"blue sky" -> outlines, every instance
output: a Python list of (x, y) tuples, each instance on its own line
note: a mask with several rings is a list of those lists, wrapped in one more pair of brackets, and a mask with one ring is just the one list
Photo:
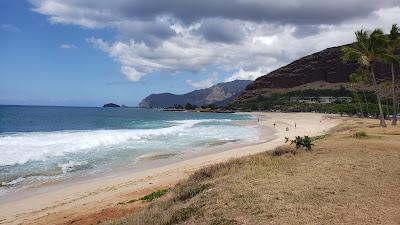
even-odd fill
[[(132, 106), (136, 106), (141, 99), (152, 93), (170, 92), (177, 93), (184, 93), (196, 89), (187, 84), (186, 80), (191, 79), (195, 81), (206, 77), (212, 69), (197, 73), (180, 72), (176, 73), (164, 72), (155, 72), (143, 78), (138, 82), (133, 82), (127, 79), (120, 73), (119, 64), (85, 40), (91, 37), (100, 37), (107, 40), (111, 40), (117, 35), (114, 30), (109, 28), (101, 29), (87, 29), (77, 26), (61, 24), (53, 24), (49, 22), (47, 17), (32, 11), (30, 2), (7, 0), (0, 2), (0, 17), (1, 21), (0, 38), (0, 104), (53, 105), (78, 106), (99, 106), (105, 103), (110, 102)], [(71, 48), (60, 48), (64, 44), (74, 46)]]
[(142, 99), (152, 93), (170, 92), (180, 94), (196, 89), (208, 87), (219, 82), (240, 79), (254, 79), (303, 56), (330, 47), (349, 43), (354, 40), (354, 31), (360, 29), (372, 29), (378, 27), (388, 31), (392, 23), (400, 22), (400, 2), (393, 0), (338, 0), (333, 4), (324, 1), (298, 0), (254, 0), (250, 1), (212, 0), (195, 1), (181, 0), (68, 0), (1, 0), (0, 5), (0, 104), (54, 105), (77, 106), (98, 106), (110, 102), (134, 106)]

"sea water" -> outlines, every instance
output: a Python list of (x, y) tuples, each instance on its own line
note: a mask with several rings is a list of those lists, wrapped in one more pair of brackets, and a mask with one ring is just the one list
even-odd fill
[(25, 106), (0, 106), (0, 195), (14, 189), (35, 185), (50, 181), (66, 179), (76, 176), (84, 176), (133, 166), (144, 156), (154, 154), (185, 154), (189, 152), (197, 151), (226, 142), (246, 142), (259, 140), (256, 127), (241, 125), (236, 121), (254, 119), (250, 115), (186, 112), (169, 112), (152, 109), (126, 108), (67, 107)]

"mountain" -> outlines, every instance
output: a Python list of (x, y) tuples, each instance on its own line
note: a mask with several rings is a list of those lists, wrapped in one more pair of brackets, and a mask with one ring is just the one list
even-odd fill
[[(245, 101), (260, 96), (267, 96), (273, 93), (281, 93), (294, 90), (309, 89), (339, 89), (342, 85), (346, 86), (350, 74), (354, 72), (359, 67), (356, 61), (344, 62), (340, 61), (342, 45), (337, 47), (328, 48), (322, 51), (306, 56), (278, 69), (258, 78), (246, 88), (246, 89), (235, 101)], [(390, 66), (379, 61), (375, 66), (376, 75), (378, 80), (388, 79), (391, 75), (390, 70)], [(400, 72), (400, 67), (396, 67), (396, 74)]]
[(169, 93), (153, 94), (150, 95), (144, 99), (139, 103), (139, 107), (148, 108), (161, 108), (170, 107), (176, 104), (185, 105), (183, 104), (190, 103), (194, 105), (200, 106), (208, 104), (225, 105), (234, 99), (241, 94), (246, 87), (252, 82), (248, 80), (236, 80), (230, 82), (220, 83), (213, 86), (209, 88), (198, 90), (193, 91), (186, 94), (180, 95), (173, 94)]

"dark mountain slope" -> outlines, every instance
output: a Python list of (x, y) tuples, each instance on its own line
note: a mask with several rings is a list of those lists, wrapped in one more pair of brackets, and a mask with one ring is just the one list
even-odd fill
[[(343, 63), (340, 59), (341, 55), (341, 46), (326, 49), (322, 51), (306, 56), (278, 69), (258, 78), (251, 84), (245, 90), (236, 100), (241, 101), (253, 98), (259, 96), (278, 91), (281, 92), (286, 89), (288, 91), (294, 88), (302, 86), (302, 89), (312, 88), (311, 89), (320, 87), (330, 89), (338, 88), (341, 83), (349, 82), (348, 81), (349, 74), (353, 73), (358, 67), (357, 61)], [(391, 77), (390, 68), (387, 64), (377, 63), (375, 67), (378, 80)], [(396, 74), (399, 74), (400, 69), (397, 66), (396, 70)], [(315, 86), (317, 82), (318, 87)]]

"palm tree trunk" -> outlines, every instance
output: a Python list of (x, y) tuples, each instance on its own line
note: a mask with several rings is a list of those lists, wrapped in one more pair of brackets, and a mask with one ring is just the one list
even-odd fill
[(389, 106), (388, 99), (386, 99), (386, 100), (386, 114), (388, 117), (390, 113), (389, 112), (389, 107), (388, 104)]
[(355, 89), (354, 94), (356, 99), (359, 105), (360, 109), (361, 117), (365, 116), (364, 115), (362, 105), (357, 93), (357, 92)]
[(392, 81), (392, 88), (393, 104), (393, 112), (392, 125), (396, 125), (397, 121), (397, 109), (396, 100), (395, 85), (395, 81), (394, 68), (394, 64), (392, 61), (391, 65)]
[(381, 100), (380, 96), (376, 79), (374, 72), (373, 66), (372, 64), (369, 68), (371, 75), (373, 83), (374, 88), (376, 93), (378, 104), (379, 111), (380, 115), (380, 126), (382, 127), (386, 127), (386, 124), (382, 107)]
[(366, 105), (366, 109), (367, 117), (369, 117), (369, 110), (368, 103), (366, 95), (364, 88), (362, 91), (363, 91), (364, 98)]

